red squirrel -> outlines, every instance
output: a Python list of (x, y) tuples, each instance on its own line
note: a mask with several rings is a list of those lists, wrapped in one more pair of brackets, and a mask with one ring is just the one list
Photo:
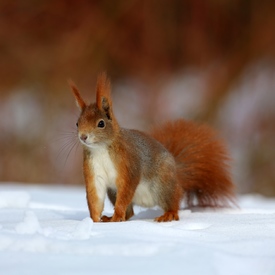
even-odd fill
[[(197, 205), (201, 207), (210, 206), (216, 207), (221, 206), (226, 206), (234, 201), (234, 186), (230, 177), (228, 163), (229, 157), (224, 144), (209, 127), (181, 119), (169, 122), (152, 130), (149, 134), (136, 130), (121, 128), (118, 123), (113, 111), (110, 82), (105, 73), (101, 73), (98, 78), (96, 89), (96, 102), (91, 104), (85, 102), (76, 86), (71, 82), (71, 88), (81, 113), (77, 122), (78, 136), (84, 150), (83, 169), (86, 186), (86, 191), (88, 206), (91, 218), (95, 222), (118, 222), (128, 220), (134, 215), (133, 205), (148, 207), (160, 206), (165, 213), (154, 219), (158, 222), (165, 222), (179, 219), (178, 213), (182, 200), (185, 199), (189, 207)], [(114, 213), (112, 217), (102, 216), (106, 194), (114, 206)]]

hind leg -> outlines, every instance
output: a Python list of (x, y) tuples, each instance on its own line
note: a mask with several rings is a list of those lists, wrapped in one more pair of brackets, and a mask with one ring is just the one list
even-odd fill
[(166, 211), (163, 215), (156, 218), (155, 219), (156, 222), (166, 222), (175, 220), (177, 221), (179, 220), (178, 211)]
[(175, 188), (172, 188), (166, 189), (162, 198), (160, 202), (160, 205), (164, 211), (164, 214), (160, 216), (155, 218), (155, 221), (160, 222), (165, 222), (174, 221), (172, 220), (178, 221), (179, 219), (178, 211), (179, 209), (182, 196), (182, 194), (181, 190), (177, 184), (173, 185), (170, 185)]

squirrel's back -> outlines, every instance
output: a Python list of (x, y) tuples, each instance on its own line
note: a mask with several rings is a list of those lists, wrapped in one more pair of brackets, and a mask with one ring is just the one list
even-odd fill
[(152, 130), (151, 136), (163, 144), (174, 157), (177, 165), (177, 176), (181, 186), (185, 192), (185, 197), (188, 206), (210, 206), (217, 207), (230, 205), (231, 203), (235, 204), (234, 199), (234, 188), (229, 171), (229, 159), (226, 147), (213, 130), (205, 125), (199, 125), (193, 122), (181, 119), (175, 121), (169, 122)]

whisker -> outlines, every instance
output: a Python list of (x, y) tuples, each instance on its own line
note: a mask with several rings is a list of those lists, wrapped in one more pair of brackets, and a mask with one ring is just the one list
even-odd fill
[[(73, 133), (69, 133), (64, 134), (61, 136), (60, 134), (59, 136), (54, 138), (52, 141), (60, 143), (62, 142), (62, 144), (60, 147), (60, 150), (58, 151), (57, 158), (62, 154), (65, 149), (70, 147), (76, 142), (77, 138), (77, 134), (75, 132)], [(64, 141), (66, 142), (63, 143), (63, 141)]]
[(59, 142), (65, 140), (65, 141), (70, 140), (77, 138), (78, 138), (77, 132), (62, 132), (64, 133), (59, 133), (57, 136), (51, 137), (49, 139), (50, 142)]
[(75, 127), (71, 127), (71, 130), (70, 131), (66, 130), (67, 131), (61, 130), (57, 130), (57, 132), (62, 133), (77, 133), (77, 129)]
[(77, 136), (77, 132), (75, 131), (68, 132), (70, 131), (66, 132), (62, 132), (58, 133), (58, 136)]
[(76, 157), (76, 153), (80, 144), (80, 142), (77, 142), (77, 145), (75, 149), (75, 155)]
[(76, 139), (79, 137), (75, 136), (62, 136), (64, 137), (59, 136), (61, 137), (56, 137), (51, 139), (52, 142), (56, 142), (65, 141), (63, 140), (68, 141), (73, 139), (71, 138), (75, 139), (76, 137)]
[(74, 128), (76, 127), (71, 127), (71, 129), (65, 130), (57, 130), (57, 136), (52, 139), (51, 142), (57, 144), (58, 148), (56, 155), (56, 160), (58, 161), (60, 169), (64, 170), (64, 169), (67, 164), (70, 157), (71, 155), (72, 157), (72, 153), (74, 150), (74, 154), (73, 155), (75, 159), (77, 152), (80, 143), (78, 137), (78, 133), (77, 129)]
[(78, 141), (75, 141), (73, 145), (69, 151), (66, 157), (65, 163), (64, 166), (66, 165), (68, 158), (73, 149), (74, 147), (75, 149), (75, 147), (78, 143)]
[(75, 141), (69, 141), (65, 143), (64, 143), (61, 147), (57, 155), (57, 159), (62, 156), (63, 152), (65, 154), (68, 148), (70, 148), (77, 142)]

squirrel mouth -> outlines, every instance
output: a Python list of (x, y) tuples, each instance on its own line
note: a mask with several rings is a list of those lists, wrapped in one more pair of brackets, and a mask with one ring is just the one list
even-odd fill
[(84, 140), (80, 139), (80, 141), (83, 145), (91, 148), (96, 146), (97, 144), (97, 142), (95, 141), (91, 141), (93, 142), (86, 140)]
[(95, 140), (94, 136), (90, 136), (89, 134), (79, 134), (79, 139), (82, 144), (89, 147), (90, 146), (92, 146), (97, 143)]

